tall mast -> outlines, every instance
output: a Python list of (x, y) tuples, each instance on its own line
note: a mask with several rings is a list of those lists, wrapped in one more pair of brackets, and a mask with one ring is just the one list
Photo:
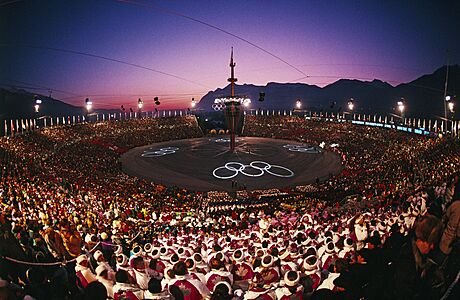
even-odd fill
[(234, 68), (236, 65), (233, 60), (233, 48), (232, 46), (231, 54), (230, 65), (229, 65), (231, 68), (231, 76), (228, 80), (231, 84), (231, 97), (234, 97), (235, 95), (234, 89), (235, 83), (236, 81), (237, 83), (237, 78), (234, 77)]
[(443, 99), (444, 105), (444, 117), (446, 120), (446, 125), (447, 123), (447, 103), (446, 99), (447, 93), (448, 84), (449, 66), (449, 55), (447, 52), (447, 59), (446, 72), (446, 76), (444, 90), (444, 95)]

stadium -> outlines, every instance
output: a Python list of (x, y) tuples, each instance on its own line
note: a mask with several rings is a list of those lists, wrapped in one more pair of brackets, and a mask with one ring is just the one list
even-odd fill
[[(64, 1), (0, 0), (0, 19), (8, 30), (0, 40), (0, 122), (0, 300), (266, 300), (351, 299), (458, 299), (460, 294), (460, 110), (456, 109), (460, 78), (458, 42), (458, 2), (395, 4), (295, 1), (158, 1), (144, 0)], [(234, 46), (240, 68), (235, 78)], [(228, 73), (227, 86), (221, 86)]]
[[(438, 242), (442, 236), (413, 231), (419, 223), (434, 227), (431, 215), (440, 213), (443, 198), (452, 197), (453, 176), (459, 169), (460, 147), (456, 139), (415, 134), (393, 129), (367, 126), (323, 118), (310, 118), (299, 115), (248, 115), (244, 116), (244, 128), (236, 143), (247, 141), (251, 146), (241, 146), (241, 154), (259, 154), (257, 148), (269, 144), (260, 154), (259, 161), (273, 159), (271, 170), (285, 176), (291, 175), (285, 168), (276, 170), (274, 166), (288, 163), (287, 156), (294, 152), (293, 174), (313, 163), (328, 152), (334, 160), (318, 164), (320, 168), (338, 165), (338, 169), (323, 178), (296, 185), (289, 181), (283, 186), (282, 177), (276, 178), (274, 187), (269, 180), (253, 187), (231, 186), (236, 180), (242, 184), (244, 175), (226, 176), (236, 172), (219, 173), (224, 179), (215, 178), (203, 192), (181, 186), (183, 174), (167, 166), (182, 166), (187, 160), (196, 159), (196, 155), (172, 158), (176, 163), (147, 162), (147, 167), (159, 172), (177, 174), (177, 180), (155, 182), (155, 177), (144, 179), (123, 172), (124, 159), (135, 165), (147, 160), (172, 157), (187, 147), (208, 148), (199, 162), (191, 164), (192, 170), (228, 147), (228, 136), (209, 135), (205, 138), (194, 115), (156, 117), (103, 121), (49, 127), (1, 139), (2, 187), (2, 226), (7, 234), (2, 237), (2, 273), (21, 277), (29, 266), (20, 262), (32, 262), (43, 266), (45, 273), (67, 272), (69, 286), (46, 291), (50, 293), (76, 293), (97, 277), (103, 282), (114, 275), (116, 282), (111, 291), (112, 295), (123, 294), (128, 283), (121, 284), (119, 270), (124, 270), (138, 283), (129, 285), (137, 298), (149, 288), (149, 279), (164, 273), (164, 279), (182, 278), (182, 272), (204, 276), (202, 285), (212, 292), (218, 284), (242, 293), (258, 286), (258, 296), (310, 292), (333, 286), (337, 295), (349, 297), (391, 298), (397, 286), (399, 296), (409, 283), (395, 280), (389, 282), (395, 289), (384, 288), (381, 277), (391, 280), (398, 265), (407, 262), (396, 249), (407, 247), (405, 240)], [(427, 281), (424, 291), (417, 281), (417, 292), (435, 292)], [(259, 164), (258, 169), (247, 167), (246, 173), (253, 175), (267, 167)], [(316, 153), (289, 151), (301, 146)], [(218, 163), (232, 159), (226, 153)], [(240, 169), (234, 161), (229, 171)], [(222, 188), (211, 190), (220, 180)], [(306, 274), (295, 279), (296, 271)], [(80, 245), (84, 245), (85, 255), (81, 255)], [(247, 165), (247, 158), (243, 156), (240, 161)], [(46, 276), (37, 270), (36, 276)]]

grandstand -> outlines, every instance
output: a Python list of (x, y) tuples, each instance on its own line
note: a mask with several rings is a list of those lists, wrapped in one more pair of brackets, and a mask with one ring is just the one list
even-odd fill
[[(283, 146), (288, 139), (291, 145), (307, 145), (305, 150), (326, 152), (339, 158), (340, 169), (324, 179), (285, 185), (280, 177), (272, 187), (268, 181), (255, 189), (232, 187), (230, 194), (225, 191), (232, 180), (215, 180), (212, 191), (201, 191), (190, 187), (180, 179), (161, 182), (125, 174), (122, 159), (127, 153), (136, 153), (137, 158), (158, 154), (156, 148), (166, 152), (176, 151), (173, 145), (200, 140), (216, 146), (216, 137), (204, 136), (194, 115), (183, 115), (88, 122), (42, 128), (0, 139), (1, 194), (0, 219), (0, 294), (30, 295), (37, 299), (81, 299), (89, 289), (96, 289), (102, 284), (111, 299), (205, 299), (305, 299), (322, 297), (356, 299), (440, 298), (455, 293), (458, 268), (456, 250), (450, 243), (446, 254), (438, 248), (448, 239), (438, 220), (456, 202), (457, 182), (453, 180), (460, 167), (460, 145), (455, 138), (409, 133), (401, 130), (360, 125), (342, 121), (291, 115), (247, 115), (241, 141), (262, 138), (264, 143)], [(212, 156), (206, 153), (198, 165), (208, 162), (213, 170)], [(169, 165), (179, 164), (180, 159), (170, 158)], [(159, 165), (151, 165), (153, 172), (160, 172)]]

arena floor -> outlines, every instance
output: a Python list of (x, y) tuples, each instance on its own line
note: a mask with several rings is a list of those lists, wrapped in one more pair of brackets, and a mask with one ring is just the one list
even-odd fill
[(194, 139), (171, 141), (135, 148), (123, 154), (121, 158), (122, 168), (125, 173), (169, 186), (179, 186), (198, 191), (220, 190), (225, 191), (233, 191), (237, 188), (233, 186), (236, 180), (238, 190), (245, 187), (249, 190), (273, 188), (280, 188), (311, 183), (318, 178), (322, 180), (328, 178), (330, 174), (338, 174), (342, 169), (341, 161), (338, 155), (315, 146), (307, 145), (292, 141), (265, 138), (243, 137), (237, 137), (237, 150), (234, 154), (229, 151), (229, 142), (228, 137), (207, 137)]

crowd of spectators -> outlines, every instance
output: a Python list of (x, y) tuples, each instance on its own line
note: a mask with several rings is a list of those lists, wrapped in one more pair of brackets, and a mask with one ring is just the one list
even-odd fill
[(326, 150), (339, 152), (345, 165), (343, 173), (325, 181), (291, 190), (242, 191), (234, 198), (223, 192), (200, 193), (177, 187), (167, 187), (122, 174), (118, 159), (120, 154), (130, 148), (166, 140), (198, 137), (202, 135), (194, 116), (174, 117), (100, 122), (50, 128), (0, 140), (0, 299), (320, 299), (401, 299), (439, 298), (444, 294), (459, 292), (448, 289), (458, 272), (459, 247), (457, 242), (460, 192), (456, 173), (460, 168), (460, 146), (457, 140), (425, 137), (389, 130), (356, 126), (351, 124), (316, 121), (290, 116), (246, 116), (244, 135), (291, 139), (315, 145), (323, 143)]

